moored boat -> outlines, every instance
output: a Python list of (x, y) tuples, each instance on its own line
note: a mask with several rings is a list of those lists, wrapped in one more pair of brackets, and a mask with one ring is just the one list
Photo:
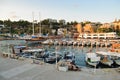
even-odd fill
[(59, 61), (62, 57), (61, 53), (59, 52), (49, 52), (47, 57), (45, 57), (45, 62), (47, 63), (51, 63), (52, 64)]
[(100, 61), (100, 57), (96, 55), (98, 54), (95, 53), (87, 53), (85, 57), (85, 60), (87, 64), (93, 67), (96, 67)]
[(110, 67), (112, 67), (113, 61), (114, 60), (111, 60), (110, 56), (111, 58), (111, 56), (109, 52), (97, 51), (99, 52), (95, 52), (101, 57), (100, 63), (103, 65)]
[(44, 41), (41, 43), (45, 45), (49, 44), (53, 44), (53, 40), (52, 39), (48, 39)]

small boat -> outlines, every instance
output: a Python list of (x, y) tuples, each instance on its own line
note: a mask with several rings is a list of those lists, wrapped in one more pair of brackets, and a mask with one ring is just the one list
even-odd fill
[(61, 39), (58, 43), (58, 45), (63, 45), (63, 41)]
[(68, 71), (66, 70), (75, 71), (80, 71), (80, 69), (75, 63), (75, 57), (74, 53), (66, 52), (65, 53), (63, 57), (58, 63), (58, 70), (63, 71)]
[(44, 41), (41, 43), (45, 45), (52, 44), (53, 43), (52, 39), (48, 39)]
[(95, 45), (98, 46), (100, 46), (100, 42), (97, 41)]
[(52, 52), (47, 54), (49, 55), (46, 57), (45, 58), (45, 62), (47, 63), (51, 63), (52, 64), (59, 61), (62, 57), (61, 53), (57, 52)]
[(76, 41), (74, 41), (73, 44), (73, 46), (76, 46), (78, 42)]
[(27, 48), (28, 47), (21, 45), (17, 45), (13, 47), (14, 51), (15, 54), (19, 54), (23, 52), (21, 51)]
[(53, 42), (54, 45), (58, 45), (59, 43), (59, 42), (56, 38)]
[(68, 52), (64, 52), (63, 60), (64, 59), (66, 61), (75, 62), (75, 57), (74, 53)]
[(85, 60), (87, 64), (93, 67), (96, 67), (100, 61), (100, 57), (96, 55), (98, 54), (95, 53), (87, 53), (85, 57)]
[(89, 46), (91, 45), (91, 42), (89, 41), (87, 41), (86, 45)]
[(115, 65), (116, 67), (116, 65), (119, 66), (120, 66), (120, 53), (114, 52), (109, 52), (111, 56), (111, 59), (114, 61)]
[(34, 49), (27, 49), (23, 50), (22, 57), (35, 59), (40, 59), (45, 57), (46, 56), (45, 51), (45, 50), (41, 48), (37, 49), (38, 48)]
[(97, 51), (99, 52), (95, 52), (101, 57), (100, 63), (106, 66), (111, 67), (112, 67), (113, 61), (114, 60), (111, 60), (110, 56), (111, 58), (111, 56), (109, 52)]
[(73, 41), (72, 40), (68, 40), (70, 41), (67, 41), (67, 45), (69, 46), (73, 45)]

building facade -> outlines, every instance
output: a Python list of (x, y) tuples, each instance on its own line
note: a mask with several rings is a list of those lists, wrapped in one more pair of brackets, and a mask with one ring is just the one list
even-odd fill
[(109, 33), (83, 33), (79, 34), (78, 39), (78, 40), (82, 38), (89, 39), (113, 39), (117, 38), (117, 36), (115, 32), (111, 32)]

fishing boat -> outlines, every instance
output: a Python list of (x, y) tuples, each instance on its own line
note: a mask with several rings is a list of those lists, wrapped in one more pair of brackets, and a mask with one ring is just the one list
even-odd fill
[(115, 63), (114, 66), (120, 66), (120, 53), (114, 52), (109, 52), (111, 56), (111, 58), (114, 62)]
[(74, 53), (66, 52), (65, 53), (63, 57), (58, 63), (58, 70), (63, 71), (71, 70), (72, 71), (80, 71), (80, 69), (75, 63), (75, 57)]
[(109, 52), (99, 51), (95, 53), (97, 53), (97, 55), (99, 55), (101, 57), (100, 62), (101, 64), (109, 67), (112, 67), (113, 61), (112, 59), (111, 61), (111, 56)]
[(120, 66), (120, 43), (116, 43), (112, 44), (112, 47), (109, 51), (110, 54), (112, 59), (115, 63), (116, 64)]
[(62, 57), (61, 53), (59, 52), (49, 52), (47, 57), (45, 57), (45, 62), (47, 63), (51, 63), (52, 64), (56, 62), (57, 61), (58, 62)]
[(74, 53), (72, 53), (68, 51), (64, 52), (63, 60), (64, 59), (66, 61), (75, 62), (75, 57)]
[(44, 49), (40, 48), (37, 48), (33, 49), (27, 49), (23, 50), (22, 57), (36, 59), (42, 59), (46, 56), (45, 51)]
[(85, 57), (85, 60), (87, 64), (93, 67), (96, 67), (100, 61), (100, 57), (96, 55), (98, 54), (95, 53), (87, 53)]

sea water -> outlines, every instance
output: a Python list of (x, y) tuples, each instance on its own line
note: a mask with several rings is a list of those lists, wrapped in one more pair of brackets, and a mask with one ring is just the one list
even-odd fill
[(91, 47), (93, 48), (89, 47), (75, 46), (65, 46), (51, 45), (42, 45), (38, 43), (36, 44), (30, 44), (32, 45), (26, 44), (28, 43), (24, 40), (2, 40), (4, 41), (0, 41), (0, 52), (4, 52), (11, 53), (12, 52), (10, 48), (10, 45), (28, 45), (26, 46), (31, 47), (40, 46), (46, 49), (47, 51), (52, 52), (57, 51), (61, 53), (62, 54), (65, 52), (69, 52), (74, 53), (75, 57), (75, 61), (76, 65), (80, 66), (81, 67), (86, 67), (85, 58), (86, 53), (90, 51), (91, 49), (91, 52), (95, 52), (99, 50), (100, 52), (100, 50), (105, 51), (109, 48), (107, 48), (103, 47), (105, 48), (99, 47)]

